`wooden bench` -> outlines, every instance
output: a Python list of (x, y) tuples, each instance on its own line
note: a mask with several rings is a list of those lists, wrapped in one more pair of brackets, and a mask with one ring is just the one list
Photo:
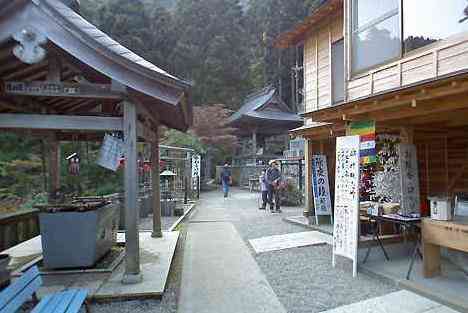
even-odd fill
[(48, 295), (39, 302), (35, 293), (42, 284), (42, 280), (37, 265), (31, 268), (9, 286), (0, 292), (0, 313), (14, 313), (27, 301), (31, 299), (37, 304), (31, 312), (32, 313), (47, 313), (51, 312), (58, 313), (78, 313), (82, 305), (84, 304), (87, 313), (89, 313), (89, 309), (86, 302), (86, 298), (88, 293), (87, 289), (73, 289)]
[(423, 271), (424, 277), (429, 278), (440, 275), (441, 271), (441, 257), (440, 248), (445, 247), (465, 252), (468, 252), (468, 224), (455, 221), (438, 221), (427, 218), (422, 220), (423, 263)]

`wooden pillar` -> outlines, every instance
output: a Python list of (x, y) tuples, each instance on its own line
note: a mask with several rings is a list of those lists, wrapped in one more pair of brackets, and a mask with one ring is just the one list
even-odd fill
[(305, 159), (305, 205), (303, 214), (307, 217), (314, 215), (313, 195), (312, 190), (312, 141), (309, 139), (305, 139), (305, 149), (304, 153)]
[(137, 169), (137, 119), (136, 108), (133, 103), (125, 101), (123, 104), (124, 108), (124, 121), (125, 157), (125, 174), (124, 178), (125, 196), (126, 239), (125, 246), (126, 251), (125, 260), (125, 270), (122, 283), (127, 284), (132, 284), (142, 282), (142, 276), (140, 272), (139, 236), (138, 225), (139, 215), (137, 203), (137, 180), (138, 176)]
[(160, 238), (164, 235), (162, 234), (161, 217), (161, 205), (160, 198), (161, 200), (160, 191), (160, 162), (159, 139), (159, 132), (157, 128), (155, 136), (155, 140), (151, 143), (152, 149), (152, 189), (153, 197), (152, 195), (153, 203), (153, 225), (152, 238)]
[(253, 142), (252, 152), (255, 164), (256, 164), (257, 160), (256, 158), (257, 150), (257, 133), (255, 129), (252, 133), (252, 144)]
[(48, 161), (49, 183), (49, 202), (54, 202), (57, 191), (60, 189), (60, 142), (56, 139), (55, 133), (49, 137), (47, 142), (48, 150)]
[(413, 144), (414, 142), (414, 129), (413, 129), (409, 127), (401, 127), (400, 132), (400, 139), (402, 143)]

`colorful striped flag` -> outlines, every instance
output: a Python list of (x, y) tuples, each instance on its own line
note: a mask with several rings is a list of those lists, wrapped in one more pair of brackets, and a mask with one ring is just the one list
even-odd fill
[(375, 121), (361, 121), (357, 122), (350, 122), (347, 127), (346, 134), (347, 136), (356, 135), (360, 135), (360, 155), (361, 159), (360, 162), (365, 165), (377, 162), (376, 161), (376, 144), (375, 137), (376, 139), (375, 130)]

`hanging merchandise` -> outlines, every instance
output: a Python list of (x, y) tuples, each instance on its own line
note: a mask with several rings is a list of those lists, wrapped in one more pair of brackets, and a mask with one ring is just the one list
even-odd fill
[(68, 161), (68, 171), (69, 175), (74, 176), (79, 176), (80, 172), (80, 158), (78, 153), (74, 153), (69, 156), (65, 159)]
[(98, 159), (97, 164), (105, 168), (115, 171), (117, 170), (120, 164), (122, 158), (124, 154), (124, 141), (118, 135), (114, 135), (106, 134), (103, 140), (100, 150)]

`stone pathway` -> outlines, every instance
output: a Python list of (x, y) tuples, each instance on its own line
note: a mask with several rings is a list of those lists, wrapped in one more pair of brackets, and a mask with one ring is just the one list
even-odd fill
[(222, 206), (222, 202), (211, 205), (204, 201), (200, 205), (199, 209), (187, 227), (187, 234), (183, 265), (182, 280), (178, 309), (179, 313), (248, 313), (255, 312), (286, 313), (285, 309), (276, 296), (265, 277), (250, 253), (248, 248), (241, 238), (231, 222), (235, 217), (231, 216), (227, 208)]
[(403, 291), (394, 292), (384, 296), (374, 298), (335, 309), (324, 312), (326, 313), (456, 313), (458, 312), (411, 292), (403, 290)]

